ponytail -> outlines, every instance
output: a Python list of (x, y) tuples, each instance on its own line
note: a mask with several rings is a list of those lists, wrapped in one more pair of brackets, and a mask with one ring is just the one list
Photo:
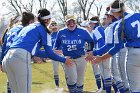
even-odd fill
[(121, 39), (123, 40), (125, 37), (125, 32), (124, 34), (125, 26), (124, 28), (125, 23), (124, 16), (124, 8), (123, 10), (124, 6), (124, 3), (122, 1), (118, 0), (114, 1), (111, 5), (111, 8), (115, 9), (119, 9), (117, 11), (113, 11), (121, 14), (122, 22), (122, 26)]
[[(123, 7), (119, 7), (121, 8), (121, 12), (122, 22), (122, 28), (121, 39), (123, 40), (125, 38), (125, 34), (124, 29), (125, 31), (125, 25), (124, 14)], [(120, 5), (120, 0), (119, 3)]]

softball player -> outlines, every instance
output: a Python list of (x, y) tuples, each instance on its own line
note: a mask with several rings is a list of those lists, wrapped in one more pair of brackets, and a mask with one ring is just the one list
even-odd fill
[[(59, 88), (59, 73), (58, 75), (59, 62), (57, 61), (52, 60), (53, 65), (54, 77), (56, 88), (57, 91)], [(50, 28), (52, 32), (51, 36), (52, 38), (51, 37), (52, 41), (52, 47), (53, 47), (56, 40), (57, 35), (58, 31), (58, 23), (57, 25), (56, 21), (52, 21), (50, 25)], [(61, 63), (62, 66), (65, 72), (65, 69), (65, 68), (63, 63)], [(63, 56), (61, 52), (60, 51), (60, 55), (62, 55)], [(65, 74), (66, 74), (67, 73), (65, 73)]]
[[(119, 90), (121, 93), (124, 93), (124, 86), (120, 76), (120, 70), (118, 70), (118, 64), (116, 64), (116, 62), (119, 63), (117, 62), (121, 60), (122, 60), (122, 61), (121, 62), (122, 65), (122, 62), (123, 61), (125, 60), (121, 59), (118, 60), (118, 57), (116, 60), (116, 56), (117, 55), (113, 56), (112, 63), (112, 72), (114, 80), (115, 80), (116, 86)], [(107, 37), (108, 37), (106, 41), (107, 42), (106, 46), (98, 51), (94, 51), (94, 54), (99, 53), (104, 53), (110, 50), (114, 45), (112, 41), (113, 36), (114, 32), (112, 31), (116, 25), (117, 25), (119, 21), (117, 21), (109, 25), (106, 29), (107, 32), (109, 33)], [(123, 45), (122, 48), (124, 47)], [(122, 54), (121, 56), (123, 57)]]
[[(30, 93), (31, 89), (31, 54), (34, 54), (42, 57), (46, 57), (51, 58), (51, 59), (60, 61), (65, 63), (68, 67), (72, 65), (72, 60), (68, 58), (64, 58), (59, 56), (52, 51), (51, 40), (50, 32), (47, 28), (48, 24), (50, 23), (51, 17), (50, 12), (46, 9), (40, 9), (38, 12), (38, 21), (40, 22), (32, 24), (23, 28), (18, 35), (14, 41), (10, 46), (10, 48), (4, 58), (2, 62), (2, 67), (4, 71), (5, 71), (11, 86), (12, 92), (15, 93)], [(38, 50), (38, 51), (36, 50), (37, 44), (40, 44), (40, 46), (44, 46), (45, 51)]]
[[(21, 19), (22, 23), (20, 25), (14, 26), (13, 27), (13, 29), (11, 24), (10, 23), (11, 27), (10, 25), (11, 29), (9, 27), (9, 31), (7, 28), (7, 32), (6, 30), (5, 34), (3, 34), (2, 39), (2, 44), (3, 42), (2, 48), (2, 52), (1, 61), (6, 54), (9, 49), (10, 45), (12, 44), (14, 40), (17, 36), (18, 34), (22, 29), (24, 27), (28, 25), (29, 25), (29, 24), (34, 22), (34, 15), (32, 13), (28, 12), (23, 12), (22, 15), (22, 21)], [(8, 80), (7, 81), (7, 93), (11, 93), (11, 88), (10, 88)], [(11, 22), (16, 23), (14, 22), (13, 21), (18, 20), (16, 19), (14, 20)], [(16, 25), (14, 24), (12, 24), (14, 25)]]
[[(115, 55), (110, 59), (112, 59), (111, 62), (111, 70), (113, 78), (113, 81), (112, 81), (115, 92), (117, 92), (119, 88), (119, 91), (122, 91), (120, 92), (124, 91), (124, 87), (123, 89), (124, 86), (122, 80), (120, 76), (121, 69), (118, 67), (120, 67), (118, 63), (122, 63), (121, 64), (126, 62), (123, 62), (125, 57), (123, 59), (123, 55), (121, 55), (122, 59), (119, 58), (118, 60), (119, 54), (117, 54)], [(110, 29), (108, 28), (111, 28), (118, 23), (114, 21), (118, 21), (117, 20), (112, 14), (108, 14), (107, 12), (106, 16), (107, 16), (106, 20), (110, 20), (110, 25), (106, 28), (105, 32), (107, 33), (111, 33), (108, 31), (110, 31), (114, 32), (112, 31), (113, 29), (108, 30)], [(112, 34), (108, 34), (108, 35), (113, 36), (113, 32)], [(123, 54), (125, 53), (120, 53)], [(116, 88), (117, 86), (117, 90)], [(113, 23), (114, 22), (116, 23)], [(107, 34), (106, 35), (107, 37)]]
[[(93, 28), (93, 34), (94, 48), (97, 49), (98, 49), (105, 45), (105, 36), (104, 29), (101, 25), (100, 27), (100, 22), (98, 17), (96, 16), (94, 17), (92, 17), (89, 22), (90, 27)], [(111, 74), (110, 63), (110, 59), (104, 60), (107, 61), (102, 64), (99, 64), (100, 69), (101, 73), (101, 75), (103, 78), (104, 83), (105, 87), (106, 93), (111, 93), (111, 84), (112, 86), (111, 78)], [(98, 56), (100, 56), (99, 54)]]
[[(103, 17), (103, 22), (102, 25), (103, 25), (104, 29), (106, 29), (114, 21), (112, 20), (112, 16), (114, 20), (114, 17), (112, 15), (109, 14), (110, 7), (107, 7), (106, 10), (104, 17)], [(115, 92), (115, 93), (117, 93), (118, 90), (115, 83), (114, 80), (112, 79), (112, 85)], [(103, 31), (105, 32), (105, 38), (106, 38), (108, 32), (108, 30)], [(111, 61), (111, 74), (112, 74), (112, 68), (114, 68), (112, 67), (112, 63), (114, 63)], [(113, 60), (113, 57), (112, 60)], [(106, 40), (105, 40), (106, 41)], [(105, 43), (106, 43), (106, 42)], [(117, 69), (116, 69), (117, 70)]]
[[(114, 40), (115, 44), (114, 48), (113, 48), (107, 53), (101, 57), (95, 57), (94, 62), (95, 63), (99, 63), (100, 61), (110, 57), (119, 51), (124, 45), (124, 38), (126, 41), (126, 46), (128, 49), (127, 59), (126, 66), (127, 75), (129, 84), (130, 85), (130, 89), (132, 93), (140, 93), (140, 82), (137, 81), (140, 81), (140, 72), (139, 74), (140, 66), (140, 61), (139, 63), (140, 57), (140, 40), (139, 36), (140, 30), (139, 32), (140, 18), (140, 14), (136, 13), (134, 14), (128, 14), (124, 16), (125, 17), (121, 19), (119, 24), (115, 27), (115, 31)], [(119, 2), (120, 1), (114, 1), (111, 6), (111, 9), (112, 13), (116, 18), (122, 15), (123, 14), (119, 12), (121, 11), (124, 12), (124, 4)], [(116, 5), (121, 7), (115, 7)]]
[(85, 54), (85, 42), (92, 42), (93, 40), (85, 29), (78, 27), (77, 27), (76, 23), (76, 19), (71, 15), (67, 15), (66, 18), (66, 25), (67, 27), (60, 30), (57, 36), (56, 42), (55, 45), (56, 49), (60, 47), (60, 46), (62, 47), (62, 51), (64, 56), (68, 56), (73, 59), (74, 63), (72, 67), (71, 68), (67, 68), (66, 66), (67, 79), (67, 83), (68, 87), (70, 93), (82, 93), (83, 91), (84, 79), (84, 75), (86, 67), (86, 61), (84, 56)]
[[(93, 70), (96, 81), (96, 83), (98, 90), (95, 92), (101, 92), (102, 91), (102, 87), (100, 86), (102, 86), (101, 82), (102, 78), (101, 80), (101, 74), (100, 69), (98, 64), (96, 65), (92, 65)], [(81, 26), (81, 27), (85, 28), (88, 32), (93, 39), (93, 29), (89, 26), (89, 22), (85, 21), (84, 21), (80, 24)], [(94, 45), (94, 43), (92, 42), (86, 42), (85, 47), (87, 54), (89, 51), (93, 51)], [(103, 82), (104, 82), (104, 81), (103, 80)], [(104, 86), (104, 83), (103, 84)]]

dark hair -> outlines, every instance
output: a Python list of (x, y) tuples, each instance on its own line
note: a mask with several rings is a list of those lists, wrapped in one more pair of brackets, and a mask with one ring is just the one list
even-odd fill
[(121, 13), (122, 21), (122, 30), (121, 37), (123, 40), (125, 36), (124, 29), (125, 29), (124, 26), (125, 23), (124, 18), (124, 13), (123, 6), (124, 8), (124, 3), (118, 0), (116, 1), (115, 1), (111, 4), (111, 8), (117, 9), (118, 8), (122, 9), (117, 13)]
[(93, 17), (89, 20), (94, 21), (98, 21), (98, 24), (102, 25), (101, 24), (98, 16), (95, 16)]
[(46, 10), (48, 9), (42, 8), (44, 9), (40, 9), (38, 12), (38, 20), (46, 29), (47, 33), (49, 33), (50, 35), (51, 31), (49, 31), (49, 29), (45, 26), (44, 21), (40, 18), (42, 17), (50, 15), (50, 11)]
[(120, 12), (119, 10), (120, 13), (123, 12), (124, 3), (118, 0), (114, 1), (111, 5), (111, 9), (112, 8), (116, 9), (121, 8)]
[(21, 21), (23, 26), (27, 26), (28, 25), (30, 20), (34, 20), (35, 17), (34, 16), (31, 12), (24, 12), (22, 13), (22, 17)]

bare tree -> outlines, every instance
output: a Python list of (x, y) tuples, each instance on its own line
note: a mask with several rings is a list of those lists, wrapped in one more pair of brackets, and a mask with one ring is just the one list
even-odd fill
[[(32, 12), (36, 11), (35, 12), (39, 9), (42, 8), (46, 8), (47, 6), (48, 0), (28, 0), (28, 1), (26, 4), (24, 0), (7, 0), (8, 4), (7, 8), (11, 11), (12, 11), (12, 13), (16, 14), (20, 14), (24, 11), (28, 11)], [(11, 13), (10, 11), (9, 13)]]
[(102, 4), (99, 4), (101, 3), (97, 0), (98, 4), (94, 3), (95, 6), (97, 11), (97, 16), (101, 16), (100, 15), (102, 8)]
[[(95, 0), (92, 0), (90, 3), (89, 0), (78, 0), (79, 5), (80, 5), (83, 16), (83, 19), (86, 20), (87, 20), (92, 6)], [(89, 6), (89, 7), (88, 8), (88, 6)]]
[(16, 12), (16, 14), (21, 14), (22, 12), (21, 6), (19, 5), (18, 0), (7, 0), (9, 4), (9, 8), (8, 6), (9, 10)]
[(62, 14), (63, 15), (63, 19), (65, 19), (65, 17), (67, 14), (67, 0), (57, 0)]
[(140, 0), (126, 0), (126, 2), (125, 0), (126, 4), (132, 11), (140, 13), (140, 4), (139, 6)]
[(20, 0), (19, 1), (20, 4), (24, 10), (32, 12), (33, 10), (33, 8), (34, 0), (29, 0), (28, 2), (28, 6), (26, 3), (26, 5)]
[(42, 8), (46, 8), (48, 0), (38, 0), (39, 2), (39, 7)]
[[(34, 3), (35, 0), (28, 0), (28, 3), (26, 3), (22, 0), (7, 0), (8, 4), (7, 8), (11, 11), (12, 11), (13, 14), (17, 14), (18, 15), (22, 13), (24, 11), (28, 11), (32, 12), (33, 11)], [(10, 11), (9, 13), (11, 13)]]

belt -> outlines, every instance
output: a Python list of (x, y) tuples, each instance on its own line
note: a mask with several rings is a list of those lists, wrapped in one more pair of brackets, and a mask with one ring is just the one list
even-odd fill
[(71, 59), (77, 59), (85, 55), (81, 55), (77, 57), (71, 57)]
[(131, 47), (134, 48), (140, 48), (140, 47)]

